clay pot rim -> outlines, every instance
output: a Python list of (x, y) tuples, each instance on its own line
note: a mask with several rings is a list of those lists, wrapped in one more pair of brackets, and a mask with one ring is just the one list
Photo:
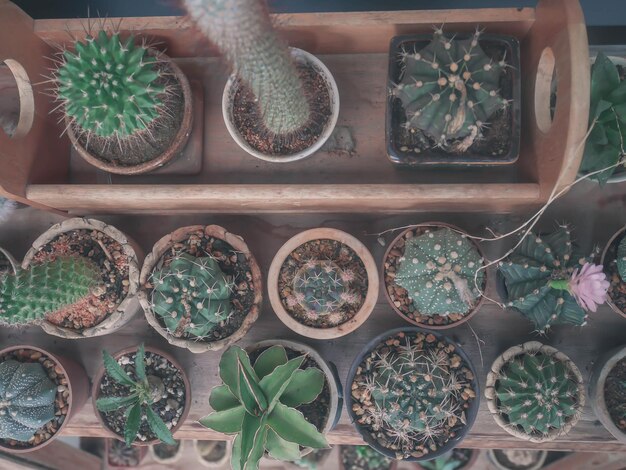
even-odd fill
[[(203, 353), (209, 351), (214, 351), (222, 349), (244, 337), (247, 332), (258, 317), (262, 302), (263, 287), (261, 270), (255, 258), (242, 237), (231, 233), (219, 225), (195, 225), (182, 227), (164, 236), (155, 243), (150, 253), (147, 254), (139, 275), (139, 288), (138, 297), (148, 323), (163, 337), (167, 340), (169, 344), (187, 349), (193, 353)], [(174, 244), (188, 239), (190, 234), (197, 231), (203, 231), (205, 235), (219, 239), (229, 244), (236, 250), (244, 254), (249, 264), (252, 277), (252, 281), (255, 288), (254, 302), (239, 328), (228, 337), (216, 341), (208, 342), (195, 341), (191, 339), (176, 338), (165, 330), (150, 307), (149, 290), (146, 285), (151, 274), (161, 260), (163, 256)]]
[[(495, 359), (487, 376), (484, 395), (487, 400), (488, 410), (498, 425), (508, 433), (518, 438), (535, 443), (550, 442), (561, 436), (565, 435), (576, 425), (582, 414), (585, 402), (584, 380), (580, 371), (573, 361), (563, 353), (555, 348), (536, 341), (530, 341), (508, 348)], [(546, 436), (535, 436), (527, 434), (510, 425), (498, 412), (496, 384), (500, 370), (512, 359), (518, 356), (537, 351), (561, 361), (573, 375), (577, 382), (578, 404), (576, 412), (562, 428), (550, 430)]]
[(135, 312), (126, 312), (134, 299), (139, 288), (139, 258), (142, 252), (137, 244), (118, 229), (97, 219), (76, 217), (67, 219), (55, 224), (46, 230), (34, 241), (24, 257), (21, 267), (27, 269), (36, 253), (59, 235), (76, 230), (95, 230), (103, 233), (120, 244), (128, 260), (129, 271), (128, 276), (129, 285), (127, 295), (121, 299), (112, 313), (95, 326), (81, 330), (76, 330), (55, 325), (44, 319), (39, 324), (46, 333), (68, 339), (77, 339), (107, 334), (117, 330), (131, 320)]
[[(540, 449), (529, 449), (536, 452), (537, 452), (541, 455), (540, 459), (531, 467), (526, 468), (522, 470), (540, 470), (543, 466), (548, 454), (548, 451)], [(502, 464), (500, 462), (495, 455), (494, 449), (487, 449), (488, 459), (500, 470), (511, 470), (511, 467), (506, 467)]]
[[(150, 352), (164, 358), (180, 371), (182, 376), (185, 387), (185, 399), (184, 408), (177, 424), (170, 429), (172, 435), (182, 426), (186, 419), (190, 410), (191, 404), (191, 395), (192, 391), (190, 382), (184, 369), (178, 361), (170, 354), (156, 347), (144, 346), (146, 352)], [(116, 434), (106, 423), (96, 405), (96, 401), (99, 395), (100, 385), (105, 374), (104, 364), (100, 364), (92, 380), (91, 400), (94, 412), (98, 421), (109, 437), (124, 441), (123, 437)], [(135, 353), (139, 345), (125, 348), (113, 354), (113, 358), (117, 360), (120, 356)], [(161, 442), (158, 438), (150, 440), (142, 441), (133, 441), (132, 445), (141, 447), (156, 444)]]
[(176, 462), (180, 460), (183, 454), (185, 445), (184, 446), (185, 441), (178, 438), (179, 446), (176, 453), (172, 457), (166, 458), (162, 458), (157, 455), (154, 449), (154, 446), (163, 444), (160, 442), (155, 443), (148, 446), (148, 452), (154, 460), (158, 463), (162, 465), (171, 464)]
[[(470, 457), (468, 461), (462, 466), (457, 469), (460, 470), (471, 470), (475, 464), (481, 452), (481, 449), (461, 448), (464, 450), (470, 450)], [(412, 462), (415, 466), (415, 470), (425, 470), (423, 466), (421, 466), (419, 462)], [(450, 450), (453, 451), (454, 449)]]
[[(105, 444), (105, 454), (102, 459), (107, 464), (107, 469), (119, 469), (138, 468), (134, 467), (118, 466), (112, 465), (108, 462), (108, 452), (113, 442), (119, 442), (119, 440), (113, 438), (108, 437), (104, 438)], [(133, 449), (139, 452), (139, 466), (141, 463), (145, 457), (148, 449), (146, 446), (134, 446)]]
[[(463, 318), (455, 322), (444, 325), (432, 325), (425, 323), (421, 323), (411, 319), (394, 304), (387, 289), (385, 264), (391, 251), (397, 242), (409, 232), (421, 227), (429, 227), (448, 228), (458, 233), (468, 235), (467, 232), (454, 225), (441, 222), (426, 222), (413, 225), (400, 232), (389, 245), (384, 254), (381, 269), (381, 277), (383, 284), (385, 297), (394, 312), (408, 322), (416, 326), (427, 329), (436, 330), (443, 330), (456, 327), (468, 321), (479, 312), (486, 300), (484, 295), (479, 296), (478, 301), (472, 310), (463, 316)], [(485, 257), (482, 249), (476, 241), (470, 238), (467, 238), (474, 246), (477, 250), (484, 263)], [(483, 283), (484, 291), (487, 287), (490, 278), (489, 269), (483, 269), (485, 274)]]
[(66, 417), (57, 430), (50, 438), (36, 446), (23, 448), (14, 448), (5, 445), (0, 442), (0, 449), (8, 453), (14, 453), (19, 454), (39, 450), (46, 446), (60, 435), (63, 429), (68, 423), (74, 405), (73, 401), (74, 391), (74, 384), (71, 383), (69, 374), (56, 355), (51, 353), (45, 349), (30, 345), (23, 345), (19, 345), (6, 347), (0, 350), (0, 358), (13, 351), (22, 349), (41, 353), (55, 363), (55, 368), (58, 367), (61, 369), (67, 380), (67, 387), (69, 391), (68, 401), (67, 399), (68, 407)]
[[(605, 270), (605, 261), (608, 262), (606, 258), (608, 254), (608, 251), (614, 241), (622, 235), (626, 238), (626, 225), (614, 233), (605, 246), (601, 256), (600, 264), (603, 266), (603, 270)], [(607, 292), (606, 298), (606, 302), (613, 311), (617, 313), (622, 317), (626, 318), (626, 311), (621, 311), (614, 303), (610, 297)]]
[[(299, 334), (314, 339), (331, 339), (344, 336), (358, 329), (369, 317), (376, 305), (378, 298), (380, 281), (375, 260), (368, 249), (362, 242), (352, 235), (339, 229), (319, 227), (300, 232), (285, 242), (274, 256), (269, 269), (267, 279), (267, 286), (270, 303), (278, 318), (289, 328)], [(351, 319), (341, 324), (331, 328), (318, 328), (307, 326), (299, 322), (289, 314), (283, 305), (278, 290), (278, 280), (281, 269), (287, 257), (296, 249), (307, 242), (328, 239), (344, 244), (354, 251), (364, 265), (368, 279), (368, 287), (366, 296), (361, 307)]]
[(198, 441), (203, 441), (200, 439), (193, 439), (193, 447), (198, 461), (203, 467), (210, 468), (220, 468), (229, 460), (232, 453), (232, 440), (226, 439), (222, 440), (222, 442), (226, 442), (226, 450), (225, 454), (220, 461), (214, 462), (209, 462), (202, 458), (199, 452), (198, 447)]
[(192, 108), (192, 102), (193, 100), (189, 81), (180, 68), (173, 60), (164, 53), (150, 47), (148, 51), (161, 61), (168, 63), (181, 87), (183, 96), (183, 115), (179, 129), (167, 148), (158, 156), (151, 160), (132, 166), (123, 166), (106, 162), (93, 154), (80, 144), (79, 140), (70, 124), (69, 118), (66, 114), (64, 120), (70, 141), (77, 151), (80, 156), (86, 161), (99, 169), (110, 173), (124, 175), (134, 175), (146, 173), (156, 169), (171, 161), (185, 145), (191, 132), (192, 121), (193, 117)]

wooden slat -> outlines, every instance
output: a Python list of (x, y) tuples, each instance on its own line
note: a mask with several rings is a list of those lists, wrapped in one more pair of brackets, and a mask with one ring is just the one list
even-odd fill
[(59, 440), (55, 440), (40, 450), (22, 454), (8, 454), (0, 451), (0, 467), (4, 470), (48, 469), (52, 470), (64, 470), (74, 468), (84, 470), (100, 470), (102, 463), (102, 459), (94, 455)]

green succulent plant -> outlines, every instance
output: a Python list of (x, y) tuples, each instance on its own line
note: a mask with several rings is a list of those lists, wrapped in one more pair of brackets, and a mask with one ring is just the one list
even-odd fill
[(458, 469), (463, 466), (465, 462), (458, 460), (454, 455), (452, 450), (440, 457), (427, 461), (420, 462), (420, 466), (427, 470), (454, 470)]
[(483, 265), (483, 261), (476, 247), (464, 236), (449, 228), (445, 227), (434, 230), (428, 230), (421, 235), (407, 239), (404, 254), (400, 261), (394, 282), (406, 290), (416, 309), (420, 314), (432, 316), (437, 315), (446, 316), (452, 313), (466, 314), (474, 308), (480, 295), (475, 286), (475, 275), (478, 286), (482, 286), (484, 279), (484, 270), (478, 270)]
[[(387, 470), (391, 466), (392, 460), (366, 445), (361, 445), (359, 446), (355, 446), (355, 450), (358, 457), (360, 459), (371, 469), (380, 470)], [(346, 467), (346, 470), (353, 470), (350, 468)]]
[(47, 372), (39, 362), (19, 362), (10, 358), (0, 364), (0, 438), (26, 442), (30, 440), (39, 429), (55, 417), (55, 402), (57, 387), (55, 383), (49, 379)]
[(93, 262), (83, 257), (63, 257), (37, 265), (33, 265), (26, 269), (20, 269), (15, 273), (5, 273), (0, 276), (0, 323), (15, 325), (24, 325), (43, 320), (47, 314), (54, 312), (77, 302), (91, 293), (93, 288), (101, 283), (101, 275), (99, 270)]
[(411, 52), (403, 50), (399, 53), (402, 70), (401, 80), (392, 89), (392, 95), (400, 100), (406, 115), (406, 128), (411, 129), (419, 129), (438, 146), (460, 152), (467, 150), (476, 139), (480, 138), (491, 116), (498, 111), (508, 106), (509, 102), (499, 94), (500, 79), (507, 64), (505, 60), (495, 61), (489, 58), (479, 45), (481, 32), (477, 30), (469, 39), (456, 39), (447, 37), (441, 28), (436, 30), (431, 42), (421, 50)]
[(106, 372), (110, 379), (127, 388), (129, 393), (119, 396), (107, 396), (96, 399), (96, 408), (103, 413), (111, 412), (125, 407), (125, 418), (124, 441), (129, 447), (137, 437), (142, 421), (146, 420), (150, 429), (160, 441), (170, 445), (176, 444), (171, 432), (161, 418), (152, 408), (154, 404), (161, 400), (164, 393), (164, 385), (160, 377), (146, 374), (146, 362), (144, 345), (142, 342), (137, 349), (134, 365), (134, 373), (130, 376), (107, 351), (103, 351), (103, 360)]
[(589, 126), (593, 126), (586, 143), (580, 170), (583, 174), (590, 173), (616, 164), (622, 159), (623, 165), (598, 173), (590, 178), (604, 185), (618, 168), (622, 171), (626, 171), (626, 162), (624, 158), (624, 141), (626, 137), (626, 81), (621, 81), (617, 67), (604, 53), (600, 52), (597, 57), (591, 69), (591, 91), (589, 121)]
[(316, 449), (329, 447), (326, 438), (295, 408), (303, 404), (313, 402), (322, 391), (325, 379), (323, 373), (317, 368), (300, 369), (306, 356), (299, 356), (289, 360), (285, 348), (281, 346), (273, 346), (263, 351), (252, 365), (246, 351), (236, 346), (232, 346), (221, 356), (219, 371), (223, 384), (212, 389), (209, 400), (214, 412), (199, 421), (202, 425), (219, 432), (236, 435), (233, 445), (231, 464), (233, 470), (256, 470), (264, 451), (277, 460), (292, 461), (300, 459), (300, 446), (309, 447)]
[(175, 336), (191, 335), (200, 339), (209, 336), (214, 329), (224, 323), (232, 315), (231, 298), (232, 283), (222, 271), (217, 261), (211, 257), (196, 258), (188, 254), (184, 253), (172, 259), (169, 266), (152, 274), (150, 282), (153, 286), (152, 299), (152, 307), (154, 311), (163, 321), (168, 331)]
[(618, 246), (617, 254), (616, 256), (616, 260), (618, 271), (622, 281), (626, 282), (626, 236), (624, 236)]

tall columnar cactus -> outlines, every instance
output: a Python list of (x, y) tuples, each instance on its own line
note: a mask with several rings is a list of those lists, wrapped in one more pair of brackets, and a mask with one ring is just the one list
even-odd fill
[(161, 317), (169, 331), (176, 336), (189, 335), (201, 338), (208, 336), (218, 326), (224, 322), (230, 317), (232, 309), (230, 299), (232, 285), (214, 258), (208, 257), (196, 258), (184, 253), (172, 260), (169, 266), (152, 274), (151, 281), (153, 288), (152, 301), (154, 312)]
[(55, 417), (55, 400), (57, 389), (56, 384), (50, 380), (43, 366), (39, 362), (30, 363), (26, 362), (22, 363), (12, 359), (8, 359), (0, 364), (0, 438), (26, 442), (35, 435), (36, 431)]
[(257, 0), (184, 0), (189, 13), (203, 33), (221, 50), (233, 67), (235, 73), (251, 90), (258, 101), (265, 126), (273, 135), (285, 135), (303, 128), (310, 119), (310, 107), (296, 67), (285, 44), (282, 43), (273, 30), (268, 14), (262, 1)]
[(431, 42), (421, 50), (411, 52), (404, 50), (399, 54), (403, 73), (400, 82), (393, 87), (393, 95), (401, 100), (407, 119), (406, 125), (407, 129), (419, 129), (434, 141), (436, 145), (446, 148), (450, 146), (455, 151), (465, 151), (481, 134), (491, 116), (497, 111), (506, 107), (509, 102), (499, 95), (500, 79), (506, 64), (505, 59), (494, 61), (487, 56), (479, 44), (480, 34), (478, 30), (468, 39), (455, 39), (446, 37), (441, 29), (437, 29)]
[(158, 60), (149, 53), (147, 46), (135, 44), (133, 36), (123, 42), (118, 33), (109, 34), (100, 30), (96, 37), (88, 35), (85, 42), (76, 42), (75, 51), (65, 50), (61, 57), (61, 63), (54, 74), (57, 99), (62, 106), (65, 113), (78, 128), (81, 133), (85, 133), (88, 137), (95, 136), (106, 138), (126, 139), (140, 135), (144, 138), (151, 137), (150, 124), (161, 114), (163, 102), (162, 97), (167, 89), (158, 83), (162, 73), (156, 65)]
[(27, 269), (21, 269), (15, 274), (5, 274), (0, 277), (0, 322), (15, 325), (22, 325), (42, 320), (47, 314), (52, 313), (77, 302), (91, 293), (93, 289), (101, 282), (101, 275), (99, 269), (88, 259), (81, 257), (63, 257), (43, 264), (31, 266)]
[(479, 270), (483, 261), (476, 247), (464, 236), (449, 228), (445, 227), (432, 231), (430, 230), (419, 236), (407, 239), (404, 254), (400, 261), (395, 280), (398, 285), (406, 289), (417, 311), (421, 314), (446, 316), (452, 313), (466, 314), (474, 308), (479, 297), (476, 284), (481, 288), (485, 275), (483, 270)]
[(622, 239), (618, 247), (616, 258), (617, 268), (622, 281), (626, 282), (626, 234)]

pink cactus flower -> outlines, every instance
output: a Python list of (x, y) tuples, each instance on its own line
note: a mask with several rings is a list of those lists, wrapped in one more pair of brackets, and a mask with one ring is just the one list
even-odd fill
[(602, 266), (586, 262), (580, 270), (575, 269), (570, 278), (568, 284), (569, 291), (579, 305), (587, 311), (596, 312), (597, 306), (605, 302), (608, 289), (610, 284), (602, 270)]

